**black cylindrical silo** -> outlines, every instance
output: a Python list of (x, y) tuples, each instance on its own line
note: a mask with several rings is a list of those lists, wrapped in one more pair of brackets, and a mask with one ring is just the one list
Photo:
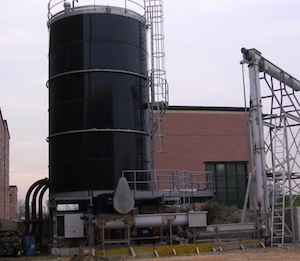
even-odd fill
[(49, 24), (50, 34), (49, 61), (49, 160), (50, 194), (56, 193), (95, 190), (111, 190), (115, 188), (122, 171), (131, 169), (142, 170), (148, 169), (150, 163), (148, 119), (147, 59), (146, 42), (146, 27), (142, 16), (118, 8), (97, 6), (92, 8), (75, 9), (71, 12), (67, 10), (51, 20)]

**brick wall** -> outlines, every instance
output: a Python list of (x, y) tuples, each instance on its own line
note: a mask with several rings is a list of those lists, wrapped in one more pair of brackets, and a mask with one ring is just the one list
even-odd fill
[(159, 154), (155, 154), (155, 169), (175, 169), (191, 171), (204, 171), (205, 167), (204, 162), (213, 161), (248, 161), (247, 147), (246, 126), (246, 117), (243, 108), (189, 107), (170, 107), (165, 115), (164, 126), (164, 132), (165, 136), (164, 141), (165, 149), (165, 153)]
[[(0, 218), (7, 219), (12, 219), (16, 220), (17, 218), (16, 211), (17, 213), (17, 188), (13, 185), (14, 189), (10, 189), (9, 182), (9, 143), (10, 137), (8, 128), (7, 121), (3, 119), (2, 114), (0, 109)], [(11, 192), (13, 195), (13, 201), (11, 201), (11, 196), (10, 198)]]

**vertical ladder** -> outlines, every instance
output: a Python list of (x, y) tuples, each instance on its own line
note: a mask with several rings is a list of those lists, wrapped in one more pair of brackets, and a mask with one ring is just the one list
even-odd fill
[(145, 10), (145, 16), (148, 29), (150, 29), (151, 64), (149, 71), (149, 83), (150, 101), (149, 103), (151, 122), (152, 152), (164, 152), (164, 131), (163, 124), (165, 112), (168, 106), (168, 87), (164, 62), (165, 54), (164, 50), (163, 15), (163, 0), (144, 0)]
[(285, 180), (285, 172), (277, 173), (279, 172), (273, 172), (276, 174), (272, 174), (277, 177), (275, 177), (275, 181), (273, 189), (272, 211), (272, 219), (271, 238), (271, 242), (272, 246), (283, 246), (284, 244), (285, 232), (285, 184), (284, 186)]
[(272, 181), (273, 181), (272, 205), (271, 220), (271, 246), (283, 246), (285, 237), (285, 196), (286, 192), (285, 189), (286, 177), (286, 173), (284, 165), (286, 160), (285, 157), (284, 134), (282, 132), (282, 128), (279, 122), (276, 126), (274, 133), (275, 133), (274, 140), (274, 161)]

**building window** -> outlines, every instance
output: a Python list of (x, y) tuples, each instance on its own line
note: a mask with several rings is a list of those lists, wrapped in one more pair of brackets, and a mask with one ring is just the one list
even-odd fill
[(228, 205), (235, 205), (240, 208), (244, 207), (243, 206), (247, 184), (247, 180), (248, 176), (247, 171), (247, 162), (205, 162), (206, 171), (212, 171), (212, 179), (214, 183), (216, 192), (215, 196), (215, 200), (221, 203)]

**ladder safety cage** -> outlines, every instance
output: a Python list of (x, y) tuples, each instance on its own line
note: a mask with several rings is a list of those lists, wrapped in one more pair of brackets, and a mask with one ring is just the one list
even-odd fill
[(253, 142), (249, 146), (251, 147), (253, 162), (251, 172), (256, 178), (253, 194), (256, 190), (257, 198), (252, 207), (261, 211), (257, 215), (261, 222), (267, 225), (264, 236), (269, 237), (272, 246), (281, 246), (289, 242), (295, 242), (296, 238), (295, 231), (294, 204), (299, 195), (300, 188), (299, 184), (300, 170), (300, 104), (296, 95), (300, 88), (300, 82), (284, 71), (261, 56), (260, 52), (254, 49), (248, 49), (242, 48), (243, 57), (242, 64), (248, 64), (249, 69), (250, 91), (250, 100), (249, 117), (252, 124), (250, 132)]
[(164, 152), (164, 129), (163, 124), (165, 112), (168, 106), (168, 84), (166, 79), (165, 62), (164, 42), (163, 21), (164, 21), (163, 14), (163, 0), (144, 0), (145, 8), (145, 17), (148, 28), (150, 31), (150, 47), (151, 53), (149, 75), (148, 74), (149, 84), (149, 95), (150, 99), (149, 104), (151, 119), (152, 152)]

